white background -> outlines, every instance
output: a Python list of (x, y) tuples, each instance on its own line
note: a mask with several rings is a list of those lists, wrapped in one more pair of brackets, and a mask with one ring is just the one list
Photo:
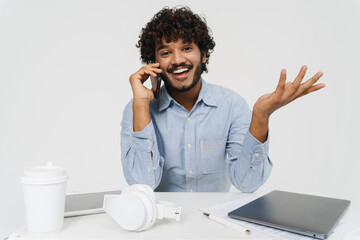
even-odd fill
[(195, 12), (205, 17), (216, 41), (215, 52), (210, 56), (209, 73), (202, 76), (209, 82), (219, 84), (235, 90), (246, 98), (251, 107), (258, 97), (275, 89), (282, 67), (288, 70), (288, 80), (293, 80), (301, 66), (305, 64), (309, 66), (307, 78), (322, 70), (325, 76), (320, 80), (328, 85), (325, 89), (300, 99), (278, 111), (272, 116), (270, 124), (270, 155), (274, 165), (272, 175), (263, 188), (297, 191), (316, 192), (330, 196), (350, 199), (354, 208), (360, 209), (360, 194), (357, 186), (360, 181), (359, 141), (360, 131), (359, 97), (360, 55), (360, 1), (305, 1), (301, 0), (287, 1), (250, 0), (236, 1), (133, 1), (125, 3), (121, 1), (67, 0), (2, 1), (0, 8), (0, 237), (4, 237), (24, 223), (22, 190), (18, 180), (23, 168), (43, 164), (49, 161), (66, 168), (70, 176), (67, 187), (67, 193), (121, 189), (127, 185), (123, 177), (120, 156), (120, 124), (123, 109), (132, 96), (128, 76), (140, 68), (139, 51), (135, 46), (141, 29), (162, 6), (188, 5)]

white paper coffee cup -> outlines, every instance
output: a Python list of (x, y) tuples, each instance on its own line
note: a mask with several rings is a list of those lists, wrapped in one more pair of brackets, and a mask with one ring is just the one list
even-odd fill
[(53, 166), (50, 161), (46, 166), (42, 166), (26, 168), (23, 172), (23, 174), (20, 178), (20, 182), (23, 184), (26, 225), (27, 231), (33, 233), (45, 233), (60, 230), (63, 224), (66, 187), (66, 183), (68, 176), (65, 169), (61, 167)]

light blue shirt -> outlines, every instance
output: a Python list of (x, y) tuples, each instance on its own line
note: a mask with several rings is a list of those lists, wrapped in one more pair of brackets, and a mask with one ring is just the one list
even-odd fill
[(133, 115), (132, 108), (132, 101), (127, 105), (123, 113), (121, 136), (121, 154), (124, 176), (129, 185), (137, 183), (147, 184), (157, 191), (228, 191), (232, 182), (235, 187), (243, 192), (252, 192), (258, 189), (268, 178), (272, 168), (272, 164), (268, 156), (269, 140), (264, 143), (260, 142), (250, 134), (249, 129), (251, 118), (251, 112), (246, 102), (240, 95), (223, 87), (207, 83), (202, 79), (202, 86), (197, 100), (190, 113), (172, 98), (165, 87), (161, 88), (159, 98), (153, 100), (150, 104), (150, 111), (151, 121), (141, 132), (134, 132), (132, 122)]

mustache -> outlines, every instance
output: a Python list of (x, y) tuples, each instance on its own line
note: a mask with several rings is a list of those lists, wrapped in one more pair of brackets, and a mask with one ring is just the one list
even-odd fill
[(173, 73), (177, 68), (181, 67), (188, 68), (189, 70), (193, 68), (193, 65), (191, 64), (188, 65), (188, 64), (183, 63), (179, 65), (175, 65), (172, 67), (167, 69), (168, 74), (169, 73)]

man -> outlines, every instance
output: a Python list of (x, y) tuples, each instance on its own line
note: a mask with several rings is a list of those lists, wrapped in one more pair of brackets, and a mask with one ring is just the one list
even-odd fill
[[(164, 8), (154, 16), (142, 31), (138, 45), (140, 49), (142, 61), (147, 64), (129, 77), (134, 97), (124, 110), (122, 123), (121, 142), (123, 172), (128, 184), (142, 183), (148, 185), (157, 191), (228, 191), (231, 184), (243, 192), (254, 192), (268, 179), (273, 165), (268, 156), (268, 125), (270, 115), (276, 110), (297, 98), (324, 87), (324, 84), (315, 84), (323, 74), (319, 72), (302, 84), (307, 67), (303, 66), (293, 82), (286, 82), (286, 70), (282, 70), (275, 92), (260, 97), (254, 105), (252, 113), (242, 97), (228, 89), (207, 83), (201, 76), (207, 65), (215, 43), (204, 20), (187, 8)], [(154, 98), (153, 92), (142, 84), (151, 76), (155, 77), (160, 74), (164, 82), (158, 98)]]

